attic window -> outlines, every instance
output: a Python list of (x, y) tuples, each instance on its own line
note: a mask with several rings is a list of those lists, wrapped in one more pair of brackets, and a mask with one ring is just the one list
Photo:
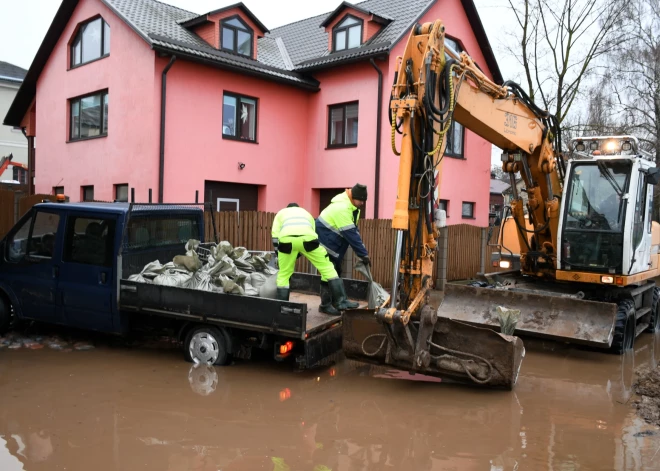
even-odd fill
[(245, 56), (252, 57), (253, 43), (253, 39), (254, 35), (253, 30), (248, 27), (239, 16), (236, 15), (227, 19), (221, 21), (221, 49)]
[(70, 54), (71, 58), (71, 67), (75, 67), (108, 56), (110, 52), (110, 27), (102, 18), (98, 17), (79, 26), (79, 28), (74, 40), (71, 44)]
[(338, 23), (333, 29), (333, 39), (334, 51), (340, 51), (359, 47), (361, 44), (363, 21), (351, 15), (346, 15), (343, 20)]

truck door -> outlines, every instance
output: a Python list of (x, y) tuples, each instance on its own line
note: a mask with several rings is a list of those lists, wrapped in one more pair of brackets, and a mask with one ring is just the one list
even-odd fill
[(20, 307), (23, 317), (45, 322), (59, 323), (63, 321), (56, 307), (56, 293), (61, 257), (62, 221), (58, 211), (46, 209), (35, 209), (11, 232), (8, 238), (6, 258), (8, 263), (13, 265), (11, 269), (12, 276), (10, 285), (20, 302)]
[(117, 216), (110, 214), (103, 215), (72, 212), (67, 215), (63, 240), (62, 263), (58, 288), (58, 295), (62, 302), (61, 307), (66, 324), (75, 327), (108, 332), (113, 330), (115, 271), (114, 265), (115, 259), (114, 249), (117, 227)]

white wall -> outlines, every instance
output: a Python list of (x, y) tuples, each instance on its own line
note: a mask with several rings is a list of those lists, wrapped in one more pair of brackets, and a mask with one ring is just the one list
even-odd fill
[[(1, 125), (14, 98), (18, 90), (20, 84), (11, 84), (0, 80), (0, 158), (13, 153), (13, 161), (27, 165), (28, 159), (27, 140), (19, 129), (15, 130), (10, 126)], [(0, 180), (13, 180), (13, 166), (10, 166), (4, 173), (0, 175)]]

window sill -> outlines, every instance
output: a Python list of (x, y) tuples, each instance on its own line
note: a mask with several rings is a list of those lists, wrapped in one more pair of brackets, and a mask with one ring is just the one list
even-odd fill
[(84, 66), (101, 60), (106, 58), (110, 56), (110, 54), (106, 54), (106, 55), (91, 60), (86, 62), (71, 66), (68, 69), (68, 71), (76, 69)]
[(345, 149), (348, 148), (355, 148), (359, 145), (357, 143), (355, 144), (335, 145), (330, 146), (326, 146), (325, 150)]
[(66, 143), (74, 143), (76, 142), (87, 141), (101, 138), (105, 138), (109, 135), (107, 133), (101, 135), (82, 138), (72, 139), (67, 140)]
[(466, 157), (458, 155), (453, 154), (449, 154), (445, 153), (445, 157), (451, 158), (459, 160), (467, 160)]
[(238, 138), (231, 136), (226, 135), (222, 134), (222, 139), (231, 141), (248, 143), (251, 144), (259, 144), (259, 142), (255, 140), (250, 140)]
[(474, 217), (470, 217), (462, 216), (462, 219), (475, 220), (477, 219)]

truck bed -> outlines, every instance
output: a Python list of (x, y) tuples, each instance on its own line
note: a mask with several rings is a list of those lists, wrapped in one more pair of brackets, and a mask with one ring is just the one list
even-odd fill
[[(288, 337), (304, 339), (341, 321), (341, 316), (330, 316), (319, 312), (320, 298), (318, 294), (320, 286), (320, 276), (297, 273), (292, 276), (290, 283), (292, 291), (288, 302), (263, 298), (204, 291), (136, 282), (121, 279), (119, 289), (119, 307), (121, 311), (165, 316), (203, 322), (209, 322), (250, 331), (265, 332)], [(346, 292), (349, 298), (365, 304), (368, 283), (364, 281), (345, 279), (344, 283)]]

